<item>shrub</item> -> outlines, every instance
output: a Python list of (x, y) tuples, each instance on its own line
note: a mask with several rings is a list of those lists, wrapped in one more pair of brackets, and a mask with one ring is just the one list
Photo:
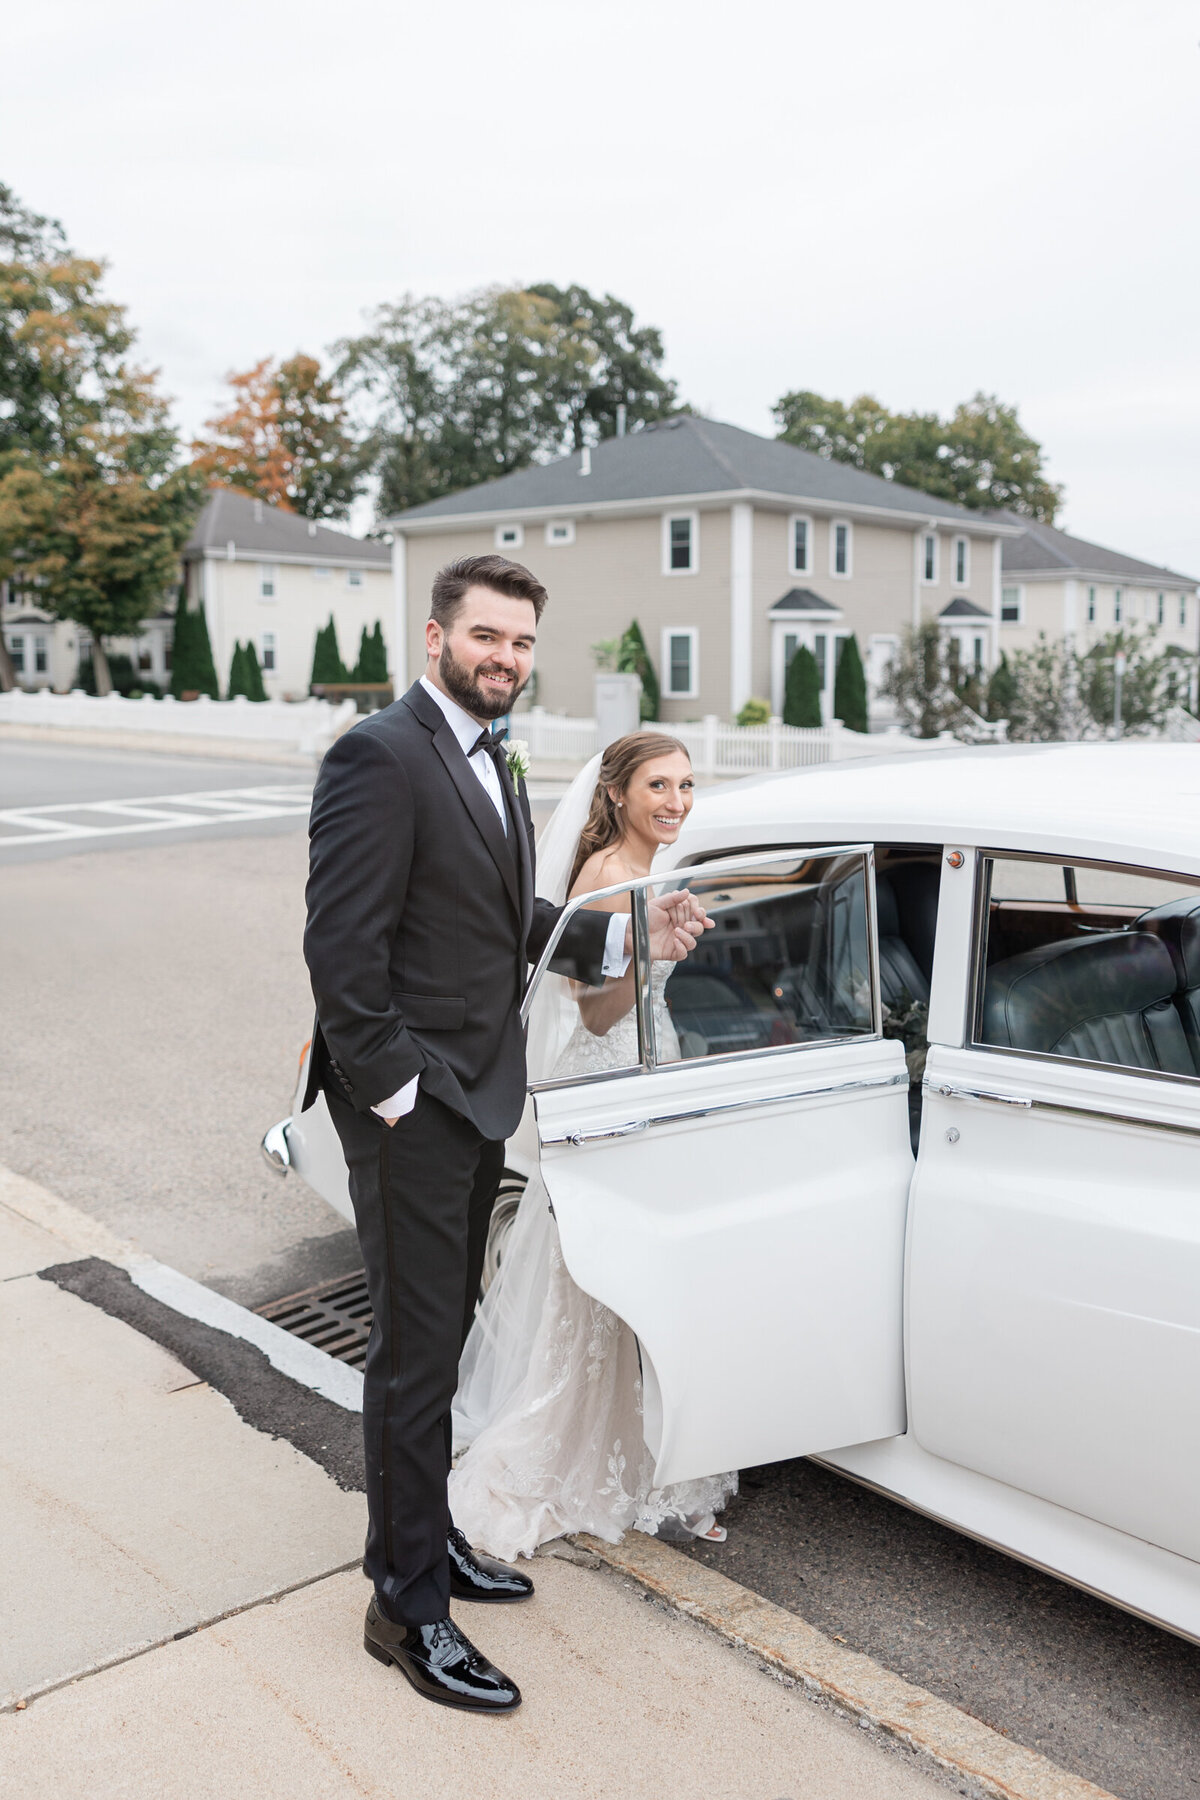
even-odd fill
[(660, 695), (657, 677), (638, 623), (634, 620), (621, 638), (617, 654), (617, 670), (624, 673), (629, 672), (636, 673), (642, 681), (640, 716), (642, 721), (658, 721), (660, 706)]
[(835, 676), (834, 695), (834, 716), (845, 724), (847, 728), (862, 733), (868, 732), (868, 712), (865, 674), (856, 636), (852, 635), (840, 642)]
[(177, 699), (185, 692), (205, 693), (215, 700), (219, 697), (219, 688), (203, 606), (193, 610), (187, 607), (185, 596), (180, 595), (176, 608), (170, 691)]
[(801, 645), (791, 659), (786, 673), (783, 713), (783, 723), (794, 727), (814, 728), (822, 726), (820, 696), (820, 675), (815, 656), (806, 646)]
[(377, 621), (371, 633), (364, 625), (362, 629), (357, 664), (349, 680), (365, 683), (385, 683), (388, 679), (386, 652), (382, 635), (381, 621)]
[(736, 717), (736, 724), (740, 727), (760, 726), (769, 723), (771, 714), (768, 702), (759, 698), (752, 697), (746, 701)]
[(346, 683), (350, 678), (341, 658), (337, 639), (335, 622), (332, 613), (326, 626), (318, 630), (314, 646), (314, 654), (310, 686)]
[(254, 703), (265, 702), (268, 698), (265, 688), (256, 649), (252, 640), (247, 640), (244, 650), (244, 668), (248, 698)]
[(1000, 658), (987, 683), (986, 698), (986, 715), (989, 720), (1011, 719), (1017, 695), (1017, 683), (1006, 653), (1002, 652)]
[(237, 697), (249, 698), (248, 692), (244, 651), (241, 643), (237, 641), (233, 651), (227, 687), (227, 698), (231, 700)]

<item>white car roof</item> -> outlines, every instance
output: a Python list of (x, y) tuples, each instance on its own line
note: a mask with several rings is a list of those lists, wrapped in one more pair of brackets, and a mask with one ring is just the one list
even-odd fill
[(941, 748), (827, 764), (804, 770), (761, 776), (701, 789), (672, 861), (705, 853), (769, 843), (868, 841), (997, 847), (1128, 863), (1200, 874), (1200, 745), (1136, 742)]

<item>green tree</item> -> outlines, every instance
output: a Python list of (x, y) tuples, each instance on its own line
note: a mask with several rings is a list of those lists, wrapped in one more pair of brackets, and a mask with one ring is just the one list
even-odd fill
[(1125, 654), (1125, 668), (1122, 680), (1122, 734), (1137, 734), (1161, 728), (1178, 686), (1178, 670), (1188, 663), (1195, 667), (1195, 658), (1169, 648), (1158, 649), (1154, 631), (1117, 630), (1090, 646), (1078, 660), (1078, 698), (1096, 733), (1103, 736), (1112, 729), (1115, 701), (1115, 660), (1118, 653)]
[[(102, 264), (77, 257), (68, 249), (60, 226), (23, 208), (8, 188), (0, 188), (0, 577), (37, 591), (37, 604), (61, 618), (73, 620), (93, 636), (92, 658), (98, 692), (111, 691), (105, 640), (135, 633), (148, 613), (156, 612), (176, 579), (178, 554), (202, 500), (199, 482), (176, 467), (178, 444), (153, 377), (127, 360), (134, 338), (122, 308), (101, 296)], [(12, 684), (11, 662), (0, 654), (0, 687)]]
[(1017, 693), (1017, 684), (1006, 653), (1002, 651), (999, 660), (988, 679), (986, 691), (986, 717), (991, 721), (1010, 720)]
[(641, 678), (640, 719), (644, 722), (658, 720), (660, 708), (660, 693), (658, 680), (639, 625), (635, 619), (622, 636), (617, 653), (617, 672), (637, 674)]
[(367, 446), (379, 488), (379, 512), (385, 516), (524, 467), (616, 432), (620, 405), (632, 424), (676, 410), (675, 387), (661, 374), (662, 346), (658, 331), (634, 325), (632, 310), (609, 294), (598, 299), (583, 288), (545, 285), (530, 289), (483, 288), (453, 302), (410, 296), (376, 309), (366, 333), (335, 346), (338, 379), (369, 424)]
[(388, 681), (386, 653), (382, 635), (381, 622), (377, 621), (372, 632), (362, 627), (357, 664), (350, 679), (362, 683), (379, 683)]
[(857, 641), (856, 634), (840, 641), (834, 687), (834, 716), (842, 721), (849, 729), (862, 733), (868, 732), (868, 710), (865, 674)]
[(782, 720), (789, 726), (805, 728), (819, 727), (823, 724), (820, 696), (821, 689), (819, 669), (813, 652), (806, 645), (800, 645), (790, 660), (786, 673)]
[(219, 688), (203, 606), (192, 609), (188, 607), (185, 595), (181, 592), (176, 604), (170, 691), (177, 700), (187, 693), (204, 694), (213, 699), (219, 698)]
[(769, 723), (771, 715), (769, 703), (763, 699), (752, 697), (745, 702), (736, 717), (736, 724), (743, 728), (763, 725)]
[(310, 686), (346, 684), (350, 677), (341, 659), (334, 618), (331, 614), (327, 625), (318, 630), (314, 647), (314, 655)]
[(253, 640), (248, 639), (244, 648), (244, 661), (243, 665), (248, 700), (257, 703), (267, 702), (268, 697), (264, 685), (262, 672)]
[(906, 627), (897, 655), (891, 661), (882, 686), (882, 692), (893, 700), (903, 723), (912, 734), (921, 738), (935, 738), (942, 730), (952, 730), (962, 718), (962, 701), (957, 690), (959, 672), (956, 660), (935, 619), (926, 619), (919, 627)]
[(233, 394), (230, 409), (207, 422), (205, 435), (192, 443), (195, 467), (206, 482), (227, 485), (309, 518), (345, 519), (364, 482), (369, 454), (352, 427), (347, 404), (333, 377), (322, 375), (320, 362), (312, 356), (298, 354), (279, 363), (267, 357), (249, 370), (226, 377)]
[(1007, 509), (1052, 524), (1062, 503), (1063, 490), (1045, 476), (1042, 447), (1021, 427), (1016, 408), (980, 392), (958, 405), (947, 420), (931, 413), (892, 413), (871, 395), (862, 395), (847, 404), (804, 389), (783, 394), (773, 410), (780, 436), (787, 442), (971, 509)]
[(235, 645), (232, 655), (226, 697), (231, 700), (237, 697), (249, 698), (245, 657), (243, 646), (239, 640)]

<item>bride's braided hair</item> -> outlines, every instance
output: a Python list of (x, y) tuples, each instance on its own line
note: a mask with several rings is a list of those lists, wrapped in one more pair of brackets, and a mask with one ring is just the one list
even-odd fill
[(623, 796), (636, 772), (646, 762), (673, 752), (680, 752), (691, 760), (686, 746), (676, 738), (654, 731), (638, 731), (615, 740), (604, 752), (588, 816), (582, 831), (567, 887), (569, 897), (580, 871), (591, 855), (618, 842), (622, 835), (621, 816), (610, 794), (610, 789)]

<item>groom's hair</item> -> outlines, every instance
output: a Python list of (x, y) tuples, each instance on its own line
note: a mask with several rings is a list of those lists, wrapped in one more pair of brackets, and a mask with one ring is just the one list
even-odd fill
[(496, 554), (462, 557), (446, 566), (435, 575), (431, 594), (430, 617), (445, 629), (451, 625), (469, 588), (480, 586), (511, 598), (529, 601), (533, 605), (536, 619), (540, 619), (548, 597), (546, 589), (525, 566)]

